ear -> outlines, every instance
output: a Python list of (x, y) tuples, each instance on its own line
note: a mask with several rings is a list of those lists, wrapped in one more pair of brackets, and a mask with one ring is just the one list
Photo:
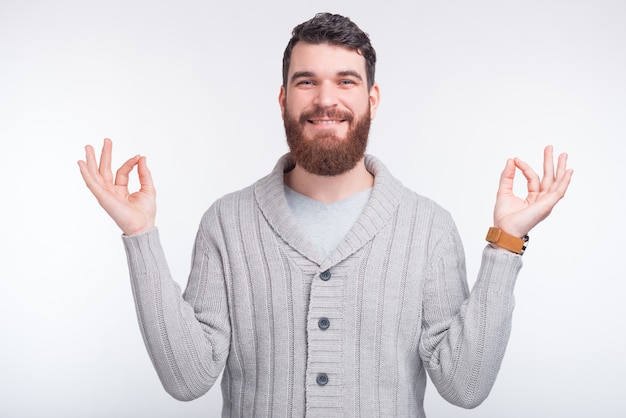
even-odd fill
[(380, 90), (378, 85), (374, 84), (371, 88), (369, 93), (370, 115), (370, 119), (374, 119), (380, 100)]
[(280, 109), (281, 107), (281, 115), (284, 120), (285, 113), (286, 93), (284, 86), (281, 86), (280, 89), (278, 98)]

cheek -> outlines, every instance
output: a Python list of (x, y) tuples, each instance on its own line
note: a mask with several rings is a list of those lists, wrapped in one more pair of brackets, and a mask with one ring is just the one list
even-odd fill
[(355, 114), (361, 116), (366, 115), (370, 115), (372, 118), (375, 112), (375, 108), (371, 102), (370, 103), (369, 96), (366, 99), (360, 98), (359, 102), (353, 108)]
[(294, 112), (298, 112), (310, 105), (311, 101), (309, 97), (305, 94), (299, 93), (301, 94), (293, 94), (287, 97), (286, 106), (290, 111)]

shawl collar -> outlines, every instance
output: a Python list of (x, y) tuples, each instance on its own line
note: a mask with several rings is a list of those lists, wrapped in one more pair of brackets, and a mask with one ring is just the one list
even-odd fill
[(285, 154), (278, 161), (273, 171), (267, 176), (256, 182), (253, 187), (256, 202), (261, 212), (272, 229), (292, 248), (306, 258), (320, 266), (321, 270), (327, 269), (353, 254), (361, 248), (377, 234), (383, 227), (389, 223), (399, 206), (404, 188), (400, 182), (394, 178), (384, 165), (375, 156), (365, 155), (365, 165), (367, 169), (375, 178), (374, 186), (367, 205), (351, 229), (333, 252), (325, 259), (309, 240), (297, 223), (288, 205), (284, 191), (284, 173), (294, 166), (290, 154)]

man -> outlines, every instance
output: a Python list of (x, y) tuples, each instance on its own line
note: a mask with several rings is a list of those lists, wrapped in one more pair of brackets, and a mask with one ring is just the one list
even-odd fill
[[(280, 158), (273, 172), (249, 187), (219, 199), (204, 215), (197, 235), (190, 278), (183, 296), (170, 275), (155, 227), (155, 191), (145, 157), (136, 156), (123, 163), (114, 180), (111, 170), (111, 140), (105, 140), (99, 167), (92, 146), (86, 146), (86, 161), (79, 161), (81, 173), (90, 190), (122, 230), (140, 325), (150, 357), (166, 390), (177, 399), (194, 399), (209, 390), (222, 370), (223, 416), (377, 416), (424, 417), (423, 402), (427, 372), (443, 398), (466, 409), (477, 406), (486, 398), (496, 378), (510, 333), (514, 283), (519, 271), (527, 233), (550, 213), (567, 190), (572, 174), (562, 153), (555, 172), (551, 146), (544, 152), (544, 174), (541, 180), (527, 164), (517, 159), (507, 161), (500, 182), (489, 241), (474, 288), (468, 292), (461, 241), (450, 215), (435, 203), (404, 188), (374, 156), (364, 156), (370, 124), (379, 104), (379, 89), (374, 80), (375, 54), (367, 35), (346, 17), (322, 13), (296, 27), (285, 51), (279, 100), (290, 153)], [(528, 182), (528, 197), (524, 200), (513, 196), (512, 187), (516, 169), (520, 169)], [(137, 165), (141, 189), (130, 195), (127, 188), (129, 174)]]

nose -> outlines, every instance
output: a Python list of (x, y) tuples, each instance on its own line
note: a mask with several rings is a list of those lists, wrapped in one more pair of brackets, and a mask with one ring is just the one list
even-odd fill
[(319, 85), (317, 90), (317, 94), (315, 98), (315, 104), (323, 108), (333, 107), (337, 105), (338, 101), (337, 89), (335, 87), (332, 82), (324, 82)]

